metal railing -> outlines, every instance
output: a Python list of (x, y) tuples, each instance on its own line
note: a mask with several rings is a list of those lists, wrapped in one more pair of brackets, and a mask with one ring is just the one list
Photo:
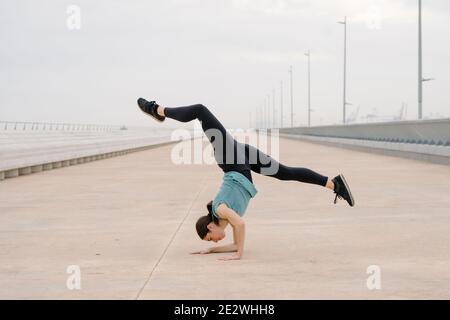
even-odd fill
[(64, 123), (44, 122), (35, 122), (13, 121), (0, 121), (0, 131), (8, 131), (12, 130), (17, 131), (104, 131), (104, 132), (122, 129), (123, 127), (118, 126), (107, 125), (85, 124)]

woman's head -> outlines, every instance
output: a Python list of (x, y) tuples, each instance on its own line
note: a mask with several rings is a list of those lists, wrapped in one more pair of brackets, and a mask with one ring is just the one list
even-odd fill
[(207, 208), (209, 212), (207, 215), (201, 217), (197, 220), (196, 227), (197, 232), (199, 236), (202, 240), (208, 241), (212, 241), (216, 242), (222, 240), (225, 236), (224, 230), (220, 227), (218, 218), (212, 214), (212, 200), (207, 204)]

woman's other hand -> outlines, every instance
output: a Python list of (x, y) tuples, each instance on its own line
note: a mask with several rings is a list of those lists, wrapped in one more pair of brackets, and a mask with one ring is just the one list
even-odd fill
[(241, 259), (241, 255), (237, 254), (229, 256), (219, 258), (218, 260), (226, 261), (233, 260), (239, 260)]
[(212, 251), (212, 249), (210, 248), (207, 249), (199, 251), (191, 252), (189, 253), (191, 254), (210, 254)]

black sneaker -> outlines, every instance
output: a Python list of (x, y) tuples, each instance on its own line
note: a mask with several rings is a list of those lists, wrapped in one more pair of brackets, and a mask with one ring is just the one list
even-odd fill
[(343, 175), (344, 174), (339, 174), (339, 175), (333, 178), (332, 180), (334, 184), (334, 192), (336, 196), (334, 200), (335, 205), (337, 202), (337, 198), (344, 199), (348, 202), (350, 206), (354, 206), (355, 202), (349, 187)]
[(150, 101), (150, 102), (140, 97), (137, 101), (139, 108), (146, 114), (151, 116), (155, 119), (160, 122), (164, 122), (165, 118), (164, 116), (160, 116), (157, 112), (157, 108), (158, 106), (155, 101)]

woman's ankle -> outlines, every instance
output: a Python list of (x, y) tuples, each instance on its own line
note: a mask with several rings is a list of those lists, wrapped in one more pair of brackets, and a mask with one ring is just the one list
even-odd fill
[(157, 108), (157, 112), (159, 115), (164, 117), (165, 116), (164, 111), (165, 107), (160, 105), (158, 105)]
[(331, 179), (328, 178), (327, 182), (325, 187), (330, 188), (328, 189), (334, 190), (334, 184)]

